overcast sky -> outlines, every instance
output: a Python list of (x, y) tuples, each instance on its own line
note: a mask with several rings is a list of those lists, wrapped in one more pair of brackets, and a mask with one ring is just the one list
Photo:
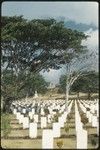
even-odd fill
[[(75, 21), (78, 23), (82, 23), (89, 24), (93, 23), (97, 28), (98, 26), (98, 3), (96, 2), (3, 2), (2, 5), (2, 16), (6, 16), (23, 15), (25, 19), (26, 18), (29, 19), (40, 18), (53, 17), (53, 18), (61, 16), (65, 17), (66, 19)], [(91, 36), (85, 43), (88, 47), (88, 48), (93, 50), (97, 49), (98, 51), (98, 30), (93, 31), (91, 28), (90, 30), (85, 32), (85, 33), (90, 35)], [(53, 83), (58, 83), (61, 72), (60, 70), (58, 71), (51, 70), (50, 72), (45, 74), (45, 78)]]
[(30, 19), (34, 18), (49, 17), (56, 17), (63, 16), (71, 20), (75, 20), (77, 22), (84, 23), (88, 24), (93, 23), (97, 26), (98, 22), (98, 3), (96, 2), (3, 2), (2, 5), (2, 15), (6, 15), (10, 16), (17, 15), (22, 15), (26, 18)]

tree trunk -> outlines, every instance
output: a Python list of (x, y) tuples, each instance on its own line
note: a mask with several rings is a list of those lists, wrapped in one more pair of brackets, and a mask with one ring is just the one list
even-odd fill
[(65, 109), (67, 112), (68, 108), (68, 102), (69, 96), (69, 92), (68, 83), (66, 86), (66, 91), (65, 104)]

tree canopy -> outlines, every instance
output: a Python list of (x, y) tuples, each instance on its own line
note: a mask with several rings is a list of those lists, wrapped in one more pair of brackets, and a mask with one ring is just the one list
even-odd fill
[[(58, 69), (62, 67), (63, 65), (68, 64), (74, 60), (74, 59), (79, 57), (79, 55), (86, 52), (86, 47), (82, 45), (82, 40), (86, 40), (87, 36), (83, 33), (75, 30), (68, 29), (64, 26), (64, 22), (59, 22), (52, 18), (48, 19), (40, 19), (28, 20), (23, 18), (23, 16), (15, 16), (11, 17), (3, 16), (1, 19), (2, 26), (1, 31), (1, 50), (2, 48), (1, 64), (2, 80), (4, 83), (5, 79), (5, 78), (9, 78), (9, 82), (8, 80), (6, 84), (8, 84), (11, 80), (12, 79), (13, 80), (11, 89), (9, 92), (10, 86), (5, 85), (10, 94), (14, 88), (16, 92), (13, 93), (17, 96), (19, 92), (24, 93), (28, 88), (30, 94), (33, 89), (40, 87), (40, 83), (42, 84), (40, 92), (43, 88), (42, 86), (46, 87), (46, 84), (43, 78), (39, 75), (37, 75), (37, 76), (39, 80), (35, 80), (35, 75), (41, 71), (41, 70), (48, 71), (50, 70), (48, 69)], [(4, 73), (5, 71), (7, 74), (7, 71), (10, 71), (10, 77), (8, 73), (7, 77)], [(4, 89), (5, 84), (2, 84), (2, 89)], [(24, 78), (24, 83), (23, 81)]]
[[(98, 93), (99, 89), (99, 79), (98, 72), (91, 71), (89, 72), (83, 72), (85, 73), (81, 76), (75, 81), (71, 87), (71, 90), (69, 91), (73, 92), (80, 93), (78, 92), (88, 93), (88, 97), (91, 98), (89, 97), (90, 95), (90, 94), (94, 93)], [(64, 92), (65, 94), (66, 90), (66, 79), (67, 79), (66, 75), (62, 75), (60, 79), (59, 91), (62, 92)]]
[[(5, 62), (7, 68), (12, 68), (12, 69), (17, 71), (22, 70), (26, 70), (35, 72), (40, 71), (43, 69), (53, 68), (54, 69), (59, 69), (62, 65), (66, 63), (63, 59), (64, 54), (61, 52), (66, 52), (66, 61), (70, 61), (74, 56), (84, 51), (84, 46), (81, 45), (82, 40), (86, 39), (87, 37), (84, 33), (69, 29), (65, 28), (64, 23), (62, 22), (57, 22), (56, 20), (52, 19), (37, 19), (29, 21), (30, 20), (26, 20), (21, 16), (16, 16), (14, 17), (2, 17), (1, 21), (2, 23), (2, 30), (1, 34), (2, 42), (1, 44), (2, 48), (2, 65)], [(73, 55), (69, 53), (69, 50), (73, 50)]]
[(81, 92), (88, 93), (88, 97), (90, 100), (90, 95), (93, 93), (98, 93), (99, 89), (99, 77), (98, 72), (94, 72), (92, 71), (87, 74), (85, 76), (85, 73), (83, 77), (82, 75), (79, 79), (78, 77), (78, 81), (77, 79), (73, 85), (72, 84), (71, 90), (75, 92)]

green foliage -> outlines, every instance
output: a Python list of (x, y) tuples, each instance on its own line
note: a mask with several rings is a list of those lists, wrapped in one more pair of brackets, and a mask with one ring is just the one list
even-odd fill
[(72, 118), (72, 115), (70, 114), (67, 115), (67, 119), (69, 122)]
[[(56, 20), (52, 19), (36, 19), (29, 21), (30, 20), (26, 20), (21, 16), (17, 16), (19, 17), (14, 16), (16, 17), (2, 17), (1, 22), (2, 20), (2, 30), (1, 34), (2, 42), (2, 50), (9, 53), (9, 56), (2, 56), (2, 61), (9, 61), (9, 67), (15, 68), (17, 66), (20, 70), (24, 69), (23, 70), (27, 69), (31, 71), (35, 72), (38, 70), (46, 69), (47, 70), (49, 68), (58, 69), (62, 66), (61, 65), (67, 63), (63, 61), (64, 57), (68, 63), (73, 57), (82, 52), (84, 48), (81, 44), (82, 40), (87, 38), (87, 37), (84, 33), (65, 28), (64, 23), (62, 22), (57, 22)], [(68, 49), (73, 49), (75, 53), (68, 53)], [(64, 53), (62, 55), (61, 50), (62, 49)]]
[(92, 137), (91, 138), (91, 144), (94, 146), (96, 146), (98, 142), (97, 138), (94, 136)]
[(7, 138), (11, 131), (10, 121), (11, 121), (9, 114), (2, 114), (1, 117), (1, 128), (3, 132), (3, 137), (6, 138)]
[(46, 116), (47, 115), (49, 114), (49, 109), (48, 108), (44, 108), (44, 112)]
[[(84, 46), (81, 45), (82, 40), (85, 40), (87, 37), (84, 33), (68, 29), (64, 26), (64, 22), (57, 22), (56, 20), (52, 19), (35, 19), (30, 21), (25, 19), (21, 16), (17, 16), (9, 17), (6, 16), (1, 18), (2, 27), (1, 30), (1, 43), (2, 51), (1, 62), (2, 72), (10, 71), (11, 75), (8, 74), (3, 76), (2, 91), (2, 95), (6, 95), (4, 99), (7, 99), (9, 97), (16, 99), (19, 98), (24, 97), (27, 92), (30, 96), (31, 96), (36, 89), (40, 94), (40, 92), (45, 93), (47, 84), (43, 78), (43, 77), (38, 74), (41, 70), (45, 71), (49, 71), (51, 67), (51, 69), (57, 69), (61, 68), (63, 64), (69, 63), (73, 58), (78, 56), (79, 55), (84, 52)], [(68, 52), (73, 49), (73, 52)]]
[[(93, 93), (97, 93), (99, 88), (99, 77), (97, 72), (83, 72), (83, 75), (78, 78), (71, 87), (71, 92), (78, 92), (76, 93), (80, 92), (89, 93), (87, 94), (91, 93), (89, 94)], [(64, 92), (65, 94), (66, 88), (66, 78), (68, 78), (64, 75), (63, 74), (60, 78), (59, 86), (59, 90), (60, 92)]]
[(97, 93), (99, 89), (99, 77), (97, 72), (87, 72), (89, 73), (84, 73), (84, 75), (79, 77), (72, 86), (71, 90), (75, 92), (81, 92), (88, 93), (88, 99), (89, 97), (89, 100), (91, 95), (89, 94), (93, 93)]
[(69, 125), (66, 125), (65, 128), (64, 128), (66, 133), (69, 133), (70, 127)]
[(58, 113), (56, 113), (53, 118), (53, 122), (58, 122), (58, 117), (61, 115)]
[(58, 149), (61, 149), (63, 145), (63, 140), (59, 140), (56, 142), (58, 147), (60, 148)]
[(81, 121), (84, 125), (88, 123), (88, 118), (83, 114), (81, 114)]
[(2, 87), (1, 90), (1, 94), (3, 98), (3, 102), (4, 106), (3, 111), (8, 111), (10, 107), (10, 103), (14, 100), (19, 99), (25, 97), (26, 97), (26, 93), (28, 96), (33, 96), (35, 92), (35, 90), (39, 91), (37, 92), (43, 94), (46, 92), (48, 84), (40, 74), (33, 74), (35, 73), (27, 74), (27, 75), (23, 72), (21, 72), (17, 75), (11, 73), (13, 72), (9, 71), (5, 71), (4, 70), (3, 75), (1, 83)]

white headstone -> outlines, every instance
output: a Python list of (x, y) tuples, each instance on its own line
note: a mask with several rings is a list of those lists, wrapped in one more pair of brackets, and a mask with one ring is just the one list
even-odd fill
[(32, 114), (35, 114), (35, 110), (36, 109), (32, 108)]
[(89, 118), (90, 112), (91, 111), (87, 111), (86, 114), (87, 118)]
[(89, 123), (93, 122), (92, 121), (92, 114), (90, 112), (89, 117)]
[(29, 112), (29, 115), (30, 119), (33, 119), (33, 113), (31, 112)]
[(42, 115), (46, 114), (44, 112), (44, 110), (45, 109), (41, 108), (41, 115)]
[(60, 137), (60, 126), (58, 122), (57, 123), (53, 123), (53, 137)]
[(87, 139), (87, 131), (83, 129), (82, 130), (78, 130), (76, 134), (77, 144), (77, 149), (87, 149), (87, 142), (88, 144)]
[(19, 124), (23, 123), (24, 115), (22, 113), (19, 117)]
[(98, 124), (97, 120), (97, 116), (94, 116), (93, 114), (92, 119), (92, 127), (97, 127)]
[(59, 117), (58, 120), (60, 127), (64, 127), (64, 122), (63, 117)]
[(14, 109), (13, 112), (15, 115), (17, 113), (17, 109)]
[(43, 130), (42, 139), (42, 149), (53, 149), (53, 131), (50, 129), (45, 129)]
[(47, 121), (46, 117), (41, 117), (41, 128), (45, 128), (47, 125)]
[(32, 138), (36, 138), (37, 136), (37, 123), (30, 123), (29, 126), (29, 137)]
[(28, 117), (24, 117), (23, 122), (23, 129), (29, 128), (29, 118)]
[(16, 115), (16, 119), (19, 119), (21, 113), (19, 112), (17, 112)]
[(34, 118), (34, 122), (38, 123), (38, 115), (36, 114), (32, 117)]
[(26, 113), (26, 109), (25, 108), (21, 111), (25, 114)]

